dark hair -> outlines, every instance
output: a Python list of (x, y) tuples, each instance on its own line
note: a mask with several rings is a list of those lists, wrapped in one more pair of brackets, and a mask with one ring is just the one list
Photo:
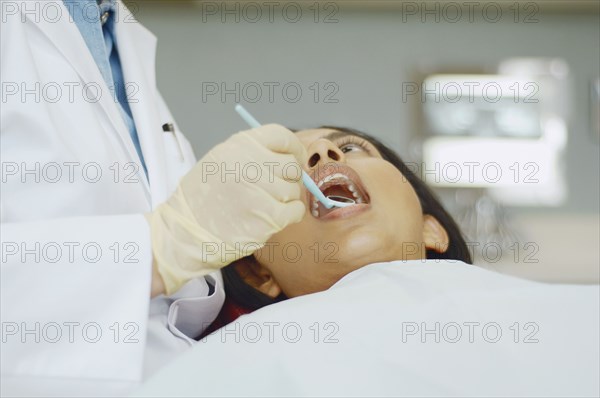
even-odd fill
[[(396, 153), (377, 139), (363, 132), (350, 128), (331, 126), (322, 126), (319, 128), (335, 130), (365, 139), (373, 145), (379, 152), (383, 159), (394, 165), (403, 175), (414, 189), (419, 199), (423, 214), (431, 215), (440, 223), (447, 233), (449, 240), (448, 248), (443, 254), (432, 250), (426, 250), (426, 259), (443, 259), (458, 260), (471, 264), (472, 262), (471, 256), (465, 241), (456, 223), (425, 183), (404, 163)], [(264, 306), (286, 299), (283, 294), (274, 299), (253, 288), (244, 282), (235, 269), (236, 261), (222, 269), (226, 295), (235, 301), (251, 310), (255, 310)], [(253, 255), (238, 261), (255, 261)]]

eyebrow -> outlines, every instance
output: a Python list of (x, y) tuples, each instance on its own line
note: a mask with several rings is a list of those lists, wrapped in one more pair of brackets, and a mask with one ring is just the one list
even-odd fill
[(347, 136), (352, 135), (352, 134), (345, 132), (337, 130), (329, 133), (322, 137), (320, 137), (325, 139), (332, 140), (333, 140)]

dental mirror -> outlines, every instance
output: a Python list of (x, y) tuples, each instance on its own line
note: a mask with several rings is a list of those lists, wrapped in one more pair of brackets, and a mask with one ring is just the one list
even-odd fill
[(340, 196), (332, 195), (330, 195), (326, 197), (326, 198), (331, 200), (335, 202), (338, 202), (346, 204), (356, 204), (356, 201), (352, 199)]

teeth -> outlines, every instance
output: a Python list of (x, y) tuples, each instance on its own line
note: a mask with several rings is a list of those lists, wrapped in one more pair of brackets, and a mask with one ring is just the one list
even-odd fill
[(314, 209), (312, 211), (312, 215), (315, 217), (319, 217), (319, 213), (318, 210)]
[(313, 201), (312, 206), (312, 210), (318, 210), (318, 206), (319, 206), (317, 201), (315, 201), (317, 200)]
[(329, 181), (336, 178), (342, 178), (347, 180), (348, 178), (348, 177), (340, 173), (336, 173), (331, 175), (330, 175), (325, 178), (328, 182)]
[(322, 180), (318, 182), (317, 186), (320, 187), (325, 183), (332, 181), (332, 180), (337, 178), (341, 178), (345, 180), (349, 180), (349, 178), (343, 174), (339, 173), (337, 173), (327, 176)]
[(363, 202), (365, 201), (361, 198), (357, 198), (356, 202), (359, 204), (365, 203)]
[(349, 190), (354, 194), (356, 193), (356, 189), (354, 185), (353, 184), (349, 184), (348, 187)]

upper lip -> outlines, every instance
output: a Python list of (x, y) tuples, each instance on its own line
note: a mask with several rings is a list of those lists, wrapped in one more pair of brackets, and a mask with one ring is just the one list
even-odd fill
[[(355, 170), (344, 164), (331, 162), (319, 166), (308, 173), (322, 192), (330, 187), (342, 184), (348, 186), (353, 186), (356, 191), (355, 198), (357, 197), (362, 199), (364, 203), (370, 203), (370, 199), (367, 191), (359, 176)], [(310, 205), (317, 200), (311, 193), (307, 191)]]

